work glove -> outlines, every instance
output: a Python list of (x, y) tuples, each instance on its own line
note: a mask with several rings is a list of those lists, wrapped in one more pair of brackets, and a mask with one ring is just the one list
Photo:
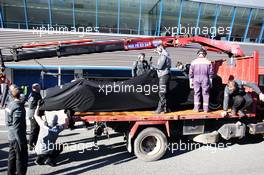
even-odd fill
[(193, 83), (193, 79), (190, 79), (189, 81), (189, 85), (192, 90), (194, 87)]
[(260, 101), (264, 102), (264, 94), (262, 93), (260, 93), (259, 96)]
[(221, 111), (221, 116), (224, 117), (225, 117), (229, 114), (228, 113), (227, 111), (223, 111), (222, 113)]

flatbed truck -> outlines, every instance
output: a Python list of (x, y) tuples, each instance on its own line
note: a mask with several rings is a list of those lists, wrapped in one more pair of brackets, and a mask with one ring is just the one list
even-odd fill
[[(254, 103), (252, 108), (244, 118), (236, 115), (231, 115), (224, 117), (221, 114), (222, 110), (220, 109), (212, 111), (208, 113), (200, 112), (194, 112), (191, 108), (178, 110), (177, 111), (164, 114), (156, 114), (152, 111), (133, 111), (111, 112), (97, 112), (75, 113), (75, 118), (87, 122), (95, 122), (99, 123), (104, 122), (108, 128), (109, 127), (116, 131), (124, 134), (126, 139), (128, 151), (134, 153), (136, 157), (144, 161), (154, 161), (162, 158), (166, 151), (168, 143), (168, 138), (171, 138), (185, 136), (192, 136), (193, 140), (205, 144), (217, 142), (219, 137), (221, 137), (226, 140), (233, 138), (244, 138), (248, 133), (253, 134), (264, 134), (264, 122), (263, 103), (258, 102), (256, 94), (249, 89), (246, 90), (253, 95)], [(263, 69), (259, 67), (259, 56), (257, 51), (254, 51), (253, 56), (241, 57), (235, 60), (236, 65), (229, 65), (228, 60), (218, 60), (214, 62), (214, 67), (217, 75), (221, 77), (224, 85), (227, 81), (229, 76), (232, 75), (238, 79), (253, 82), (258, 84), (260, 74)]]

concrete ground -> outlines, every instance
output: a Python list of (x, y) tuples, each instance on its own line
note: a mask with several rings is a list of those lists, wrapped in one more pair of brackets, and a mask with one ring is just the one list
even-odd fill
[[(34, 164), (35, 156), (34, 152), (29, 152), (28, 175), (43, 174), (78, 174), (101, 175), (111, 175), (122, 174), (129, 175), (142, 174), (146, 175), (151, 174), (155, 175), (166, 174), (181, 175), (198, 174), (202, 175), (213, 174), (223, 174), (228, 175), (239, 174), (241, 175), (256, 174), (254, 175), (263, 174), (264, 168), (263, 164), (264, 160), (264, 143), (262, 137), (250, 137), (240, 140), (235, 139), (231, 141), (221, 142), (216, 145), (192, 145), (194, 143), (186, 139), (180, 140), (172, 140), (169, 145), (167, 153), (161, 160), (153, 162), (143, 162), (137, 159), (134, 155), (127, 152), (122, 136), (112, 132), (110, 139), (106, 137), (98, 142), (99, 148), (93, 144), (93, 131), (80, 127), (72, 131), (68, 129), (62, 132), (59, 138), (58, 142), (64, 143), (64, 151), (57, 159), (58, 162), (56, 167), (40, 166)], [(3, 114), (1, 111), (0, 116), (0, 174), (6, 174), (7, 168), (8, 150), (7, 131), (3, 124)]]

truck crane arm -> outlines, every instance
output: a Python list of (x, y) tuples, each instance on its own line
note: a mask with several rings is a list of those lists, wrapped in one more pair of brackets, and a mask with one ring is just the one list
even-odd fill
[(164, 36), (160, 37), (129, 38), (117, 40), (99, 41), (94, 41), (89, 39), (77, 40), (63, 41), (59, 42), (39, 43), (33, 43), (10, 47), (11, 48), (5, 48), (10, 51), (6, 54), (1, 54), (1, 62), (20, 61), (25, 60), (46, 58), (55, 57), (64, 57), (68, 56), (86, 54), (106, 52), (121, 51), (137, 50), (148, 49), (154, 49), (157, 45), (162, 44), (168, 47), (185, 47), (192, 43), (197, 43), (206, 49), (210, 51), (221, 53), (226, 53), (230, 57), (240, 57), (245, 56), (239, 45), (224, 41), (220, 41), (202, 37), (198, 36), (189, 37), (177, 36)]

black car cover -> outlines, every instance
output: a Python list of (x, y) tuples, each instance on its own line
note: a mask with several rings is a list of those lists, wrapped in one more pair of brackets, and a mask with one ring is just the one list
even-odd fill
[[(149, 109), (157, 107), (159, 98), (158, 95), (158, 79), (156, 71), (150, 70), (150, 71), (140, 76), (123, 81), (112, 82), (100, 81), (96, 81), (81, 79), (66, 84), (61, 87), (55, 87), (47, 89), (46, 94), (40, 109), (49, 111), (56, 110), (69, 109), (78, 112), (101, 111), (115, 111), (132, 110)], [(188, 83), (188, 79), (177, 79), (174, 81), (170, 81), (169, 93), (168, 95), (169, 101), (173, 106), (177, 103), (187, 102), (190, 92)]]

